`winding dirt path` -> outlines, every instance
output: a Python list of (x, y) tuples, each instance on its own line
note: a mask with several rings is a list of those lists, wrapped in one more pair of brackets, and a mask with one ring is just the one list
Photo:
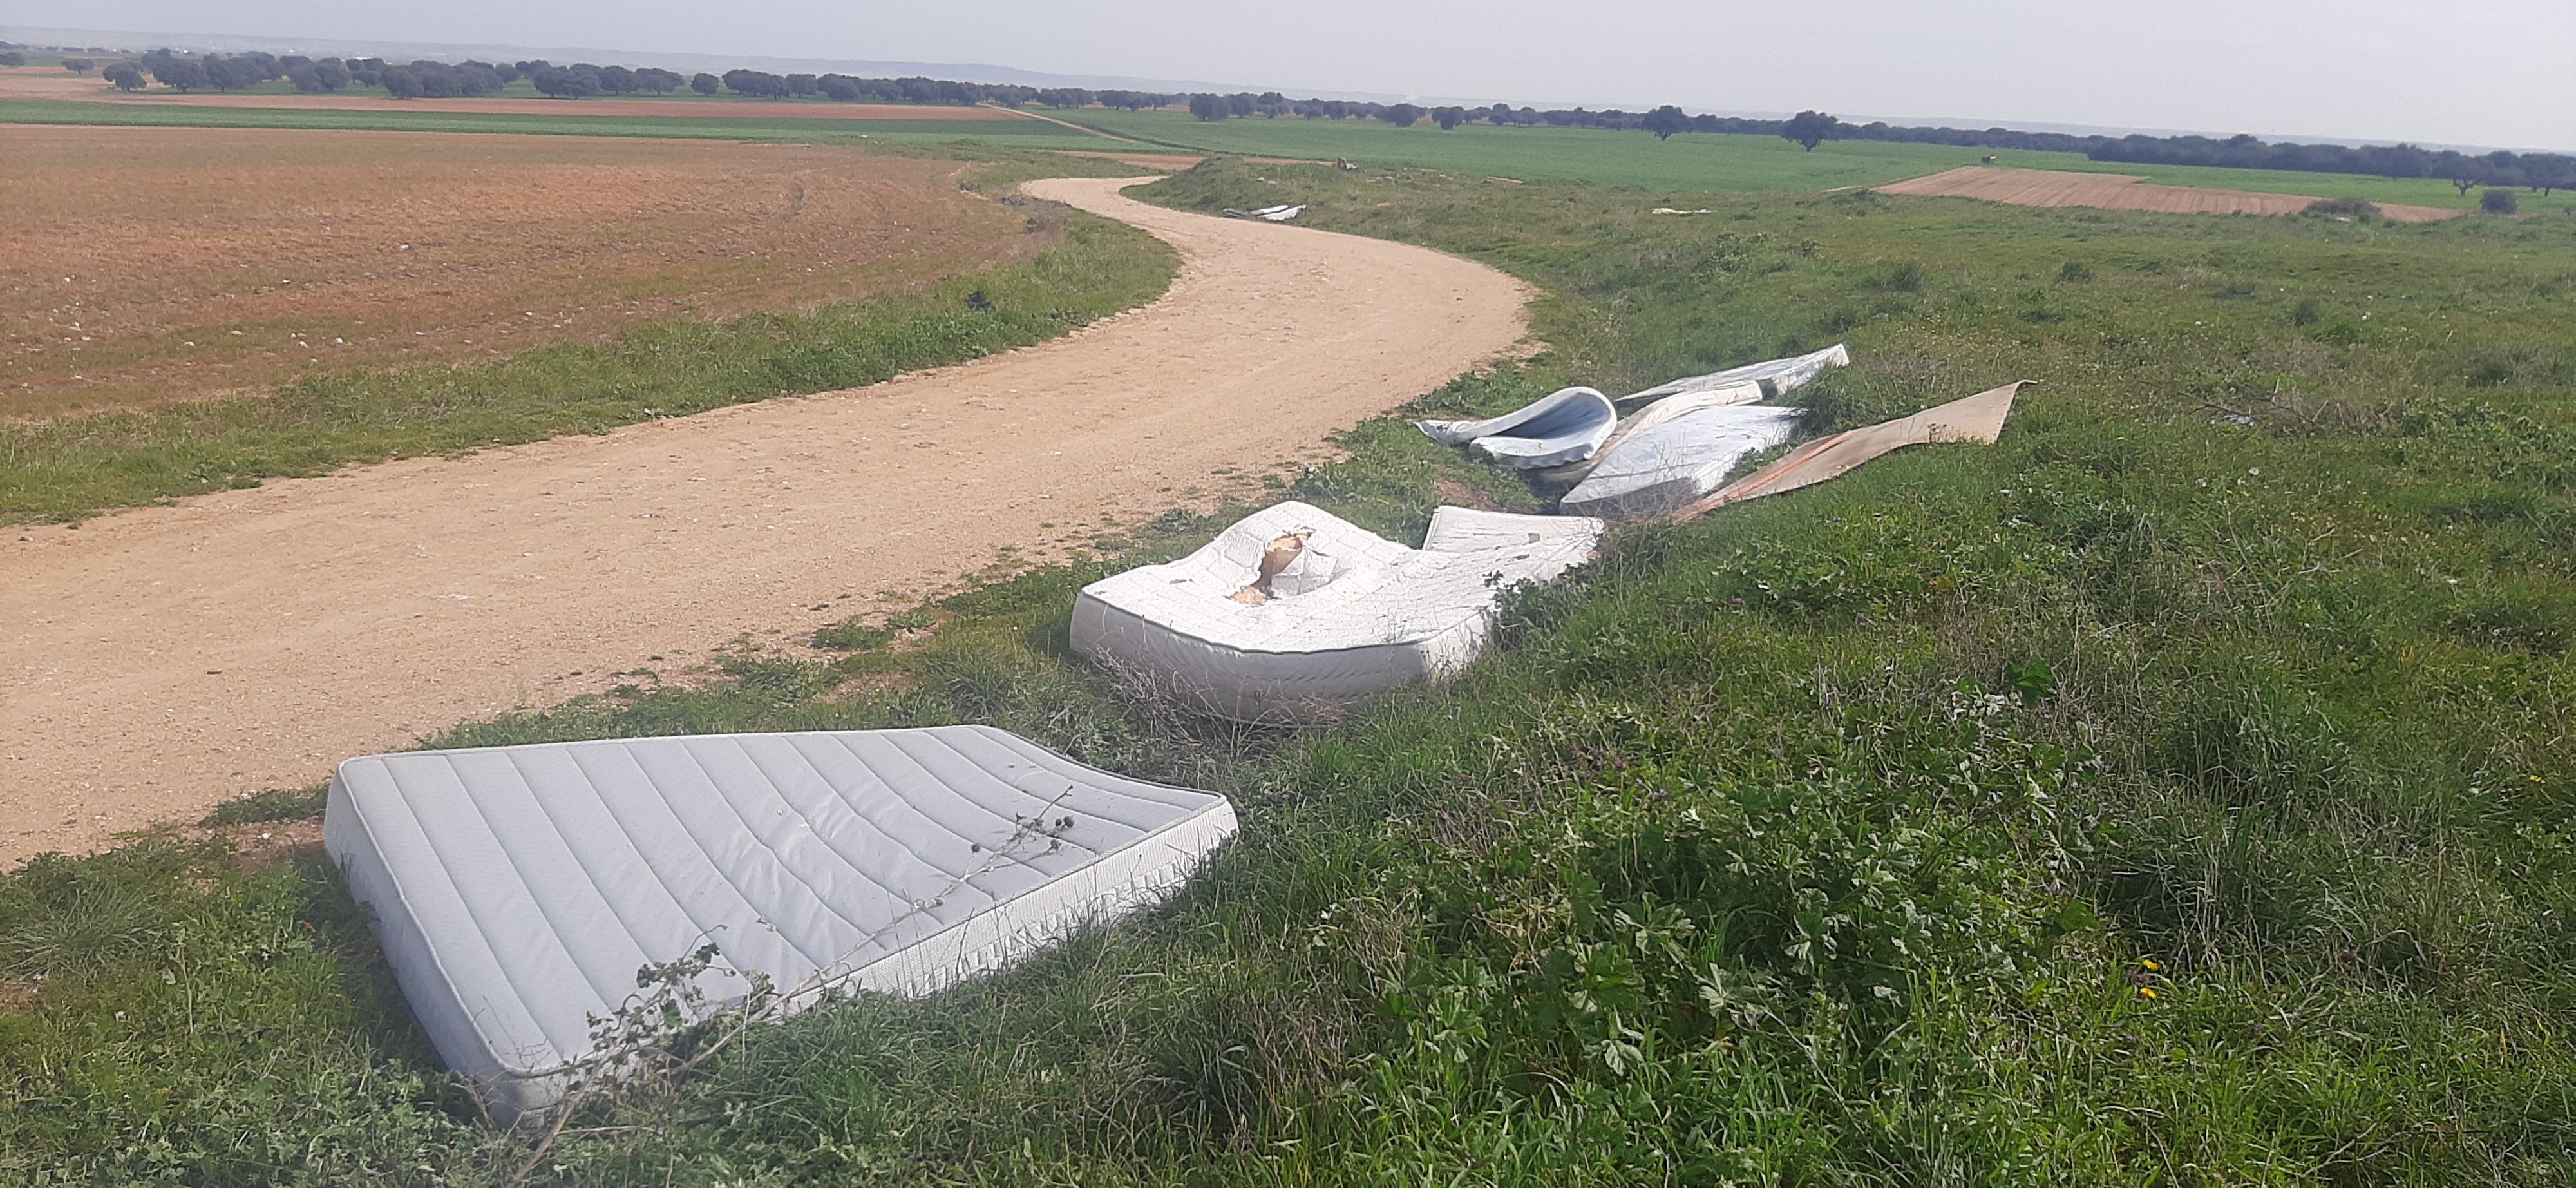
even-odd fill
[(1509, 350), (1526, 335), (1524, 286), (1495, 270), (1423, 248), (1302, 228), (1173, 212), (1119, 196), (1128, 180), (1049, 179), (1027, 190), (1142, 227), (1179, 248), (1184, 268), (1166, 297), (1044, 345), (849, 391), (766, 402), (452, 459), (415, 459), (201, 497), (86, 523), (0, 534), (0, 868), (47, 850), (88, 851), (149, 823), (192, 819), (230, 795), (323, 780), (341, 757), (394, 748), (463, 720), (606, 688), (623, 669), (679, 670), (745, 634), (785, 638), (866, 608), (880, 591), (914, 595), (990, 564), (1006, 545), (1031, 558), (1086, 539), (1108, 517), (1144, 516), (1317, 450), (1326, 437)]

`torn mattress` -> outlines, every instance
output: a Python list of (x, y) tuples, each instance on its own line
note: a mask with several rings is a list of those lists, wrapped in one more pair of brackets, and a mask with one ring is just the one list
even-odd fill
[(1627, 405), (1656, 400), (1680, 394), (1718, 389), (1749, 381), (1759, 384), (1765, 397), (1774, 398), (1809, 383), (1828, 367), (1847, 366), (1851, 360), (1845, 344), (1838, 343), (1816, 352), (1741, 366), (1705, 375), (1687, 377), (1618, 398), (1616, 404)]
[(649, 738), (375, 755), (344, 762), (329, 787), (324, 843), (371, 914), (389, 966), (439, 1056), (503, 1119), (556, 1105), (576, 1080), (616, 1071), (618, 1053), (602, 1050), (599, 1022), (639, 997), (639, 970), (715, 946), (713, 961), (686, 981), (703, 1001), (679, 1004), (689, 1016), (742, 1000), (758, 976), (793, 1010), (841, 989), (924, 994), (1167, 896), (1236, 828), (1233, 809), (1221, 795), (1130, 780), (1074, 762), (996, 728), (956, 726), (926, 729)]
[(1705, 401), (1687, 393), (1658, 403), (1687, 402), (1681, 410), (1630, 436), (1595, 460), (1582, 480), (1559, 501), (1564, 514), (1619, 519), (1641, 519), (1670, 514), (1718, 489), (1743, 457), (1786, 443), (1794, 433), (1800, 409), (1764, 405)]
[(1562, 389), (1509, 413), (1483, 420), (1424, 420), (1415, 423), (1428, 436), (1444, 445), (1465, 444), (1474, 452), (1503, 465), (1518, 469), (1537, 469), (1575, 462), (1591, 457), (1614, 430), (1619, 417), (1610, 399), (1594, 388), (1576, 386)]
[(1252, 722), (1311, 722), (1387, 688), (1454, 674), (1469, 665), (1491, 638), (1497, 594), (1518, 582), (1547, 582), (1587, 559), (1604, 529), (1600, 521), (1581, 517), (1516, 515), (1447, 507), (1437, 510), (1420, 550), (1385, 539), (1302, 502), (1286, 502), (1247, 516), (1195, 553), (1172, 562), (1129, 570), (1086, 586), (1074, 609), (1070, 640), (1075, 651), (1217, 716)]
[(1761, 399), (1761, 389), (1757, 382), (1743, 381), (1733, 385), (1666, 397), (1620, 420), (1613, 431), (1591, 457), (1538, 471), (1535, 476), (1547, 482), (1573, 484), (1585, 478), (1603, 458), (1616, 451), (1629, 440), (1678, 417), (1709, 408), (1752, 403)]

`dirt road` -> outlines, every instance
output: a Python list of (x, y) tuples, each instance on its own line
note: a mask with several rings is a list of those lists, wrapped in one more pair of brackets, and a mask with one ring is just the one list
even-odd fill
[[(1880, 193), (1974, 198), (2009, 204), (2048, 207), (2070, 206), (2169, 213), (2235, 213), (2295, 216), (2319, 199), (2307, 196), (2147, 183), (2142, 176), (1993, 167), (1969, 166), (1875, 187)], [(2463, 210), (2400, 204), (2378, 204), (2382, 215), (2391, 222), (2414, 223), (2439, 221), (2464, 215)]]
[(919, 592), (990, 563), (1003, 545), (1033, 553), (1223, 485), (1221, 468), (1258, 472), (1509, 349), (1525, 335), (1523, 286), (1493, 269), (1415, 247), (1294, 227), (1177, 213), (1119, 197), (1120, 181), (1057, 178), (1028, 190), (1140, 226), (1177, 246), (1185, 267), (1164, 299), (1044, 345), (851, 391), (755, 404), (455, 459), (408, 460), (0, 537), (0, 867), (45, 850), (94, 850), (120, 831), (194, 816), (242, 791), (319, 782), (342, 757), (396, 747), (463, 720), (604, 688), (625, 668), (677, 671), (744, 634), (784, 638), (851, 613), (879, 591)]

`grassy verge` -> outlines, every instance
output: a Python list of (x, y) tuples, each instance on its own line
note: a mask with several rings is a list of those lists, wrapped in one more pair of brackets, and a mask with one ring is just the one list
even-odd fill
[[(2562, 1184), (2576, 1158), (2576, 1046), (2565, 1033), (2576, 950), (2576, 744), (2576, 366), (2563, 341), (2576, 226), (2552, 220), (2411, 227), (2048, 211), (1852, 196), (1673, 195), (1299, 173), (1316, 223), (1469, 251), (1548, 287), (1536, 321), (1552, 355), (1433, 394), (1414, 410), (1490, 411), (1571, 377), (1615, 386), (1845, 337), (1859, 362), (1801, 394), (1818, 428), (1876, 419), (2017, 377), (2038, 378), (2001, 446), (1905, 452), (1832, 484), (1672, 530), (1625, 531), (1579, 580), (1511, 600), (1505, 647), (1456, 685), (1391, 696), (1327, 733), (1287, 738), (1216, 731), (1136, 700), (1062, 654), (1070, 593), (1107, 562), (1043, 570), (834, 636), (839, 660), (743, 655), (712, 685), (638, 689), (458, 731), (455, 745), (620, 733), (990, 721), (1123, 771), (1225, 789), (1244, 811), (1244, 835), (1177, 904), (925, 1003), (863, 999), (764, 1030), (702, 1075), (595, 1107), (532, 1170), (544, 1183), (1627, 1184), (1647, 1183)], [(0, 1169), (70, 1181), (479, 1183), (526, 1163), (526, 1140), (478, 1129), (423, 1061), (324, 871), (248, 871), (171, 842), (0, 878), (0, 976), (19, 998), (0, 1018)], [(1530, 498), (1383, 419), (1295, 492), (1400, 533), (1460, 482), (1509, 502)], [(1215, 164), (1162, 185), (1175, 205), (1242, 205), (1280, 170)], [(1176, 515), (1139, 533), (1139, 557), (1187, 546), (1213, 525)], [(1652, 205), (1716, 206), (1710, 218), (1654, 218)]]
[[(539, 440), (777, 396), (857, 386), (1038, 341), (1153, 298), (1170, 282), (1177, 260), (1161, 242), (1121, 224), (1056, 207), (1029, 204), (1028, 232), (1058, 241), (1026, 260), (924, 287), (823, 306), (810, 312), (753, 315), (720, 322), (677, 320), (633, 328), (606, 345), (562, 344), (537, 348), (498, 362), (363, 370), (297, 382), (268, 394), (58, 420), (0, 424), (0, 522), (73, 520), (93, 512), (378, 460)], [(984, 185), (999, 186), (1034, 172), (1080, 172), (1092, 162), (1050, 158), (1042, 165), (1013, 158), (985, 166)], [(969, 305), (975, 292), (989, 309)]]

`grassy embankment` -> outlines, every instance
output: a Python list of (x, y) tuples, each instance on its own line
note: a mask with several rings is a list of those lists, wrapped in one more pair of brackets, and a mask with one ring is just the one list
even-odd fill
[[(1555, 351), (1518, 371), (1457, 383), (1419, 407), (1487, 412), (1573, 378), (1613, 387), (1847, 338), (1859, 362), (1801, 394), (1817, 429), (1870, 420), (2016, 378), (2036, 378), (2001, 447), (1912, 450), (1829, 485), (1671, 530), (1630, 530), (1578, 581), (1513, 601), (1506, 646), (1461, 683), (1388, 698), (1332, 732), (1287, 740), (1200, 729), (1120, 693), (1061, 654), (1070, 595), (1099, 565), (1042, 570), (909, 616), (833, 631), (837, 663), (744, 655), (708, 687), (641, 689), (456, 732), (454, 745), (629, 733), (987, 721), (1124, 771), (1226, 789), (1244, 812), (1242, 839), (1172, 908), (926, 1003), (855, 1001), (761, 1031), (692, 1078), (593, 1105), (532, 1169), (549, 1183), (1644, 1183), (2557, 1184), (2576, 1160), (2575, 955), (2576, 797), (2576, 365), (2562, 331), (2576, 288), (2576, 227), (2557, 219), (2409, 227), (2037, 210), (1866, 195), (1683, 195), (1298, 170), (1314, 223), (1465, 250), (1547, 286), (1536, 323)], [(477, 1130), (428, 1066), (340, 893), (311, 865), (239, 870), (208, 849), (153, 843), (0, 879), (1, 1170), (83, 1181), (488, 1183), (526, 1163), (526, 1141)], [(1529, 499), (1384, 419), (1296, 490), (1390, 532), (1417, 529), (1444, 476)], [(1208, 208), (1275, 194), (1282, 167), (1214, 166), (1163, 185), (1165, 201)], [(1178, 548), (1209, 525), (1174, 516), (1149, 547)], [(1715, 218), (1653, 218), (1651, 205), (1717, 206)]]
[[(1375, 165), (1407, 165), (1459, 173), (1664, 189), (1815, 190), (1876, 185), (1978, 162), (1991, 152), (2002, 166), (2137, 175), (2153, 183), (2474, 209), (2478, 193), (2463, 196), (2446, 181), (2284, 171), (2093, 162), (2080, 154), (1985, 149), (1856, 140), (1826, 142), (1811, 153), (1775, 136), (1681, 134), (1662, 142), (1645, 133), (1569, 128), (1501, 128), (1472, 123), (1445, 132), (1427, 121), (1406, 129), (1366, 120), (1241, 119), (1207, 122), (1177, 112), (1124, 112), (1088, 109), (1054, 114), (1097, 129), (1180, 150), (1321, 160), (1342, 157)], [(2524, 195), (2525, 210), (2576, 211), (2576, 195)]]
[[(606, 344), (553, 344), (494, 362), (365, 369), (299, 381), (270, 393), (63, 419), (0, 423), (0, 523), (75, 519), (93, 512), (378, 460), (527, 442), (777, 396), (838, 389), (1033, 343), (1150, 299), (1169, 283), (1177, 260), (1160, 241), (1121, 224), (1047, 205), (1029, 204), (1027, 231), (1057, 240), (1026, 261), (803, 312), (761, 314), (719, 321), (679, 319), (631, 328)], [(1034, 173), (1082, 172), (1059, 158), (986, 151), (978, 185), (997, 186)], [(991, 309), (970, 309), (968, 293), (983, 292)]]

